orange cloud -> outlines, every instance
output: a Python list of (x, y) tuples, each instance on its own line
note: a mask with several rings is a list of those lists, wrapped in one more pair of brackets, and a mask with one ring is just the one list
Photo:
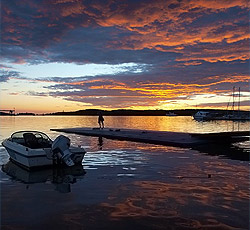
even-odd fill
[(208, 0), (210, 1), (204, 0), (200, 0), (193, 2), (195, 7), (202, 7), (210, 9), (218, 10), (223, 9), (234, 7), (238, 7), (247, 8), (249, 7), (249, 1), (247, 0), (229, 0), (231, 1), (225, 0), (219, 0), (221, 1), (213, 0)]
[[(219, 17), (217, 21), (211, 23), (207, 22), (201, 26), (191, 27), (189, 25), (207, 12), (207, 10), (218, 13), (226, 10), (232, 7), (240, 7), (245, 9), (249, 9), (248, 1), (242, 0), (234, 0), (229, 2), (225, 0), (221, 1), (207, 1), (203, 0), (197, 1), (187, 1), (179, 3), (175, 0), (166, 2), (164, 1), (155, 1), (150, 4), (144, 3), (138, 4), (136, 8), (131, 6), (130, 12), (125, 6), (121, 4), (116, 11), (111, 11), (109, 4), (105, 5), (95, 4), (91, 5), (96, 9), (103, 13), (99, 15), (95, 15), (95, 19), (98, 24), (105, 27), (118, 26), (119, 28), (133, 32), (133, 34), (123, 38), (122, 40), (109, 42), (108, 47), (113, 48), (137, 50), (141, 50), (146, 48), (158, 50), (164, 52), (175, 52), (187, 55), (187, 53), (184, 49), (185, 46), (195, 46), (200, 43), (207, 43), (214, 44), (223, 42), (230, 44), (250, 39), (249, 26), (245, 25), (241, 26), (238, 24), (240, 20), (249, 20), (241, 16), (238, 18), (230, 18), (225, 21)], [(178, 59), (178, 61), (199, 60), (204, 60), (210, 62), (244, 60), (249, 59), (249, 51), (244, 42), (241, 52), (234, 52), (225, 56), (219, 55), (221, 51), (220, 46), (217, 50), (217, 56), (209, 57), (200, 57), (196, 59)], [(189, 12), (192, 11), (196, 12), (196, 16)], [(92, 16), (94, 13), (84, 12)], [(171, 8), (171, 5), (176, 5), (176, 7)]]
[[(55, 41), (61, 41), (61, 36), (65, 34), (69, 29), (73, 29), (80, 26), (85, 27), (90, 25), (90, 21), (102, 27), (115, 27), (124, 32), (132, 32), (122, 38), (110, 40), (106, 48), (120, 49), (141, 50), (146, 48), (158, 50), (162, 52), (174, 52), (184, 54), (185, 57), (176, 61), (203, 60), (210, 62), (244, 60), (249, 59), (249, 50), (245, 48), (241, 53), (233, 52), (232, 55), (219, 55), (221, 48), (218, 48), (217, 56), (209, 57), (203, 57), (201, 55), (195, 59), (187, 58), (188, 53), (184, 48), (188, 46), (195, 46), (201, 43), (207, 43), (212, 44), (221, 43), (232, 44), (250, 39), (249, 29), (249, 25), (240, 25), (244, 21), (249, 21), (248, 16), (239, 14), (235, 17), (223, 19), (218, 16), (216, 21), (204, 21), (201, 26), (198, 22), (204, 15), (215, 14), (219, 15), (220, 12), (224, 12), (233, 7), (237, 7), (246, 10), (250, 8), (247, 0), (223, 0), (219, 1), (213, 0), (182, 1), (172, 0), (166, 1), (162, 0), (147, 2), (142, 1), (138, 3), (125, 2), (105, 1), (93, 1), (88, 3), (78, 0), (45, 0), (45, 5), (47, 4), (51, 9), (40, 7), (34, 3), (25, 0), (23, 4), (28, 4), (42, 13), (44, 18), (50, 19), (47, 23), (47, 27), (58, 29), (58, 34), (48, 33), (52, 37), (46, 42)], [(5, 25), (5, 33), (21, 30), (21, 28), (29, 28), (30, 23), (23, 18), (16, 19), (7, 7), (2, 6), (6, 16), (2, 18)], [(12, 40), (15, 44), (20, 45), (26, 37), (29, 37), (29, 33), (24, 34), (20, 37), (6, 36), (4, 40)], [(65, 31), (59, 29), (61, 25), (59, 22), (65, 20), (63, 24)], [(41, 16), (34, 15), (34, 19)], [(72, 19), (77, 19), (74, 24)], [(71, 17), (69, 21), (64, 19)], [(242, 46), (246, 47), (245, 42)]]
[[(200, 83), (190, 83), (185, 84), (181, 83), (176, 84), (165, 82), (167, 83), (144, 83), (138, 84), (134, 87), (124, 83), (111, 80), (104, 80), (102, 85), (98, 85), (88, 86), (89, 90), (97, 90), (102, 91), (102, 96), (111, 97), (139, 97), (141, 96), (149, 98), (163, 98), (167, 99), (190, 95), (199, 94), (209, 94), (225, 92), (225, 90), (216, 90), (216, 92), (210, 88), (212, 86), (216, 86), (220, 84), (227, 83), (231, 83), (248, 82), (250, 76), (240, 76), (230, 76), (223, 78), (223, 80), (221, 76), (211, 76), (202, 80)], [(78, 82), (70, 83), (70, 85), (86, 85), (87, 83), (102, 82), (100, 78), (99, 80), (90, 81), (82, 82), (84, 81)], [(136, 95), (132, 94), (132, 92), (136, 92)], [(93, 96), (99, 96), (97, 94)]]
[(85, 8), (81, 2), (76, 1), (75, 3), (74, 1), (74, 4), (69, 6), (66, 8), (62, 8), (61, 12), (61, 16), (66, 17), (70, 15), (79, 14), (83, 13), (84, 8)]

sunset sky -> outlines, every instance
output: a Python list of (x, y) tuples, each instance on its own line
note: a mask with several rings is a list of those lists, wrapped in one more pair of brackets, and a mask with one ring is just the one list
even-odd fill
[(249, 61), (250, 57), (249, 46), (250, 37), (249, 32), (249, 0), (105, 0), (23, 0), (19, 1), (1, 0), (1, 82), (0, 109), (16, 109), (16, 112), (28, 112), (43, 113), (59, 111), (71, 111), (83, 109), (164, 109), (217, 108), (225, 109), (231, 97), (233, 87), (241, 88), (241, 108), (249, 110), (250, 106), (249, 79)]

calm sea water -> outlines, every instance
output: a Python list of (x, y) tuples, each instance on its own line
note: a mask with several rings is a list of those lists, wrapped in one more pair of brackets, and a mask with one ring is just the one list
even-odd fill
[[(204, 149), (187, 149), (123, 141), (110, 140), (103, 138), (81, 136), (72, 134), (63, 134), (69, 136), (73, 145), (82, 145), (87, 151), (82, 167), (62, 170), (47, 169), (29, 172), (10, 162), (7, 153), (4, 148), (0, 147), (0, 159), (1, 169), (0, 173), (1, 197), (1, 229), (82, 229), (245, 229), (249, 229), (249, 162), (240, 160), (224, 154), (225, 151), (239, 151), (233, 146), (227, 149), (208, 146)], [(105, 126), (112, 128), (134, 128), (166, 131), (193, 132), (198, 133), (207, 132), (249, 130), (249, 122), (232, 122), (228, 121), (198, 122), (189, 117), (105, 117)], [(49, 117), (45, 116), (25, 117), (19, 117), (0, 117), (1, 132), (0, 137), (1, 141), (9, 136), (14, 132), (20, 130), (38, 130), (46, 133), (53, 139), (61, 133), (50, 131), (50, 128), (79, 127), (97, 127), (97, 117)], [(247, 155), (249, 142), (245, 142), (238, 145)]]

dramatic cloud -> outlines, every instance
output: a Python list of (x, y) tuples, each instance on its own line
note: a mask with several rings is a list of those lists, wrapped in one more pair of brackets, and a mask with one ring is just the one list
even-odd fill
[[(194, 46), (197, 51), (197, 44), (204, 44), (197, 52), (205, 56), (204, 60), (211, 61), (232, 60), (245, 60), (249, 58), (249, 53), (243, 40), (249, 39), (248, 1), (219, 1), (173, 1), (165, 1), (161, 0), (155, 1), (129, 1), (121, 3), (114, 1), (95, 1), (89, 2), (76, 0), (72, 1), (42, 0), (29, 1), (14, 2), (7, 1), (2, 4), (2, 19), (3, 23), (2, 36), (2, 42), (7, 46), (3, 48), (3, 53), (19, 60), (23, 59), (27, 61), (39, 57), (44, 61), (48, 58), (52, 61), (57, 61), (68, 56), (70, 51), (71, 57), (68, 61), (83, 62), (116, 62), (117, 56), (120, 62), (126, 62), (126, 54), (123, 61), (121, 51), (151, 49), (155, 49), (164, 52), (171, 52), (184, 54), (184, 61), (187, 55), (194, 56), (189, 51)], [(218, 53), (209, 59), (205, 51), (208, 44), (217, 44), (221, 46), (231, 46), (228, 52), (232, 53), (232, 58), (227, 54), (220, 53), (221, 47), (213, 47)], [(239, 48), (242, 50), (238, 55), (230, 50)], [(113, 51), (113, 59), (106, 55)], [(25, 55), (17, 55), (22, 51)], [(138, 61), (142, 58), (139, 54)], [(96, 59), (92, 56), (97, 54)], [(64, 52), (61, 47), (66, 48)], [(198, 60), (203, 60), (201, 56)], [(232, 13), (236, 16), (231, 17)], [(186, 52), (185, 47), (189, 48)]]
[(135, 63), (134, 67), (127, 66), (127, 74), (121, 73), (72, 77), (65, 76), (57, 77), (38, 77), (34, 74), (32, 80), (14, 69), (8, 69), (4, 66), (0, 82), (6, 82), (10, 79), (22, 79), (27, 82), (49, 83), (41, 88), (41, 92), (27, 91), (26, 95), (60, 97), (66, 100), (83, 102), (95, 106), (127, 108), (139, 106), (161, 107), (163, 101), (186, 100), (194, 95), (211, 94), (222, 94), (230, 91), (235, 84), (245, 92), (248, 91), (250, 53), (249, 48), (250, 35), (249, 30), (249, 0), (199, 0), (195, 1), (187, 0), (145, 0), (131, 1), (97, 0), (93, 1), (77, 0), (23, 0), (21, 1), (2, 1), (2, 8), (1, 51), (3, 63), (35, 65), (41, 63), (74, 63), (80, 65), (91, 63), (112, 65), (126, 63)]

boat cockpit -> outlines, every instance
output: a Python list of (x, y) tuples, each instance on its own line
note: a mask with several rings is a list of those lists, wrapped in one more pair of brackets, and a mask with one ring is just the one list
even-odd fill
[(20, 131), (13, 133), (10, 138), (10, 141), (20, 144), (24, 146), (32, 149), (47, 148), (51, 148), (52, 144), (53, 141), (45, 134), (41, 132), (37, 131)]

